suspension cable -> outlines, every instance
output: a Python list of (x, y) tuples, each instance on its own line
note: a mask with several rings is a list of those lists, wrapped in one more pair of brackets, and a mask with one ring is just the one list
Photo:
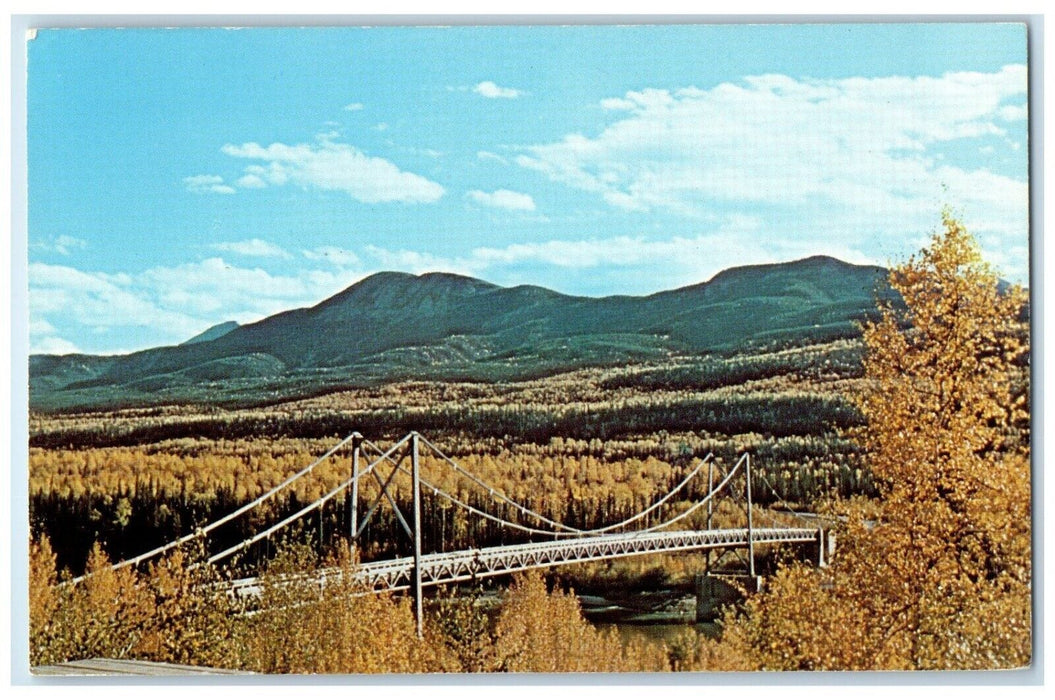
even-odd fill
[[(441, 497), (445, 498), (456, 505), (472, 513), (510, 527), (534, 534), (540, 534), (550, 536), (568, 536), (577, 535), (578, 532), (571, 533), (552, 530), (542, 530), (503, 519), (469, 505), (425, 480), (419, 476), (419, 482)], [(385, 459), (397, 469), (408, 475), (413, 476), (401, 463), (395, 460), (390, 456), (381, 456), (377, 461)], [(375, 450), (381, 451), (376, 445), (364, 438), (363, 442)]]
[[(298, 479), (307, 474), (338, 451), (342, 447), (355, 438), (361, 436), (356, 432), (344, 438), (319, 458), (260, 496), (219, 519), (175, 540), (132, 558), (112, 565), (110, 569), (115, 570), (134, 565), (201, 537), (261, 504)], [(85, 574), (70, 580), (70, 584), (75, 584), (87, 578), (90, 574)]]
[(649, 507), (635, 515), (620, 522), (593, 529), (580, 529), (550, 520), (499, 493), (492, 487), (470, 473), (459, 465), (430, 442), (423, 437), (421, 438), (432, 451), (459, 473), (465, 476), (483, 488), (487, 489), (492, 498), (499, 500), (511, 505), (524, 513), (567, 531), (583, 535), (590, 534), (599, 534), (623, 527), (644, 517), (661, 506), (689, 483), (708, 461), (713, 458), (713, 453), (708, 453), (700, 462), (675, 488)]
[(410, 436), (409, 435), (394, 445), (380, 457), (365, 468), (359, 471), (358, 475), (351, 477), (343, 482), (326, 494), (287, 518), (246, 540), (208, 558), (207, 563), (212, 564), (266, 537), (307, 513), (323, 505), (359, 478), (371, 472), (383, 460), (389, 458), (391, 454), (406, 443)]
[[(535, 534), (543, 534), (558, 537), (582, 536), (575, 533), (569, 533), (539, 530), (508, 521), (480, 510), (468, 505), (419, 477), (419, 481), (432, 491), (474, 514), (478, 515), (503, 525)], [(643, 533), (648, 533), (670, 525), (686, 517), (704, 505), (720, 491), (731, 479), (743, 461), (743, 456), (717, 486), (703, 498), (683, 513), (655, 526), (639, 531)], [(400, 465), (396, 468), (408, 474), (407, 468)], [(590, 534), (595, 531), (581, 531), (585, 534)]]
[(713, 457), (713, 453), (708, 453), (692, 471), (672, 490), (659, 500), (646, 509), (633, 516), (618, 523), (599, 528), (584, 531), (585, 533), (594, 534), (598, 534), (622, 527), (642, 518), (661, 506), (668, 500), (681, 490), (702, 468)]
[[(502, 525), (533, 534), (538, 534), (557, 537), (576, 537), (588, 534), (597, 534), (600, 530), (583, 530), (582, 534), (552, 531), (533, 528), (509, 521), (476, 508), (463, 502), (452, 495), (419, 477), (419, 482), (439, 496), (444, 498), (471, 513)], [(689, 510), (676, 517), (641, 532), (651, 532), (680, 520), (704, 505), (731, 479), (743, 458), (742, 458), (715, 488)], [(395, 468), (408, 476), (412, 473), (405, 467), (399, 464), (395, 464)], [(680, 486), (668, 494), (668, 498), (682, 487)], [(648, 511), (643, 511), (632, 519), (636, 519)], [(378, 463), (385, 457), (377, 459)], [(389, 462), (394, 461), (388, 456)]]
[(743, 455), (737, 462), (720, 483), (703, 498), (684, 512), (664, 522), (648, 528), (638, 531), (642, 533), (649, 533), (660, 529), (666, 527), (687, 517), (704, 505), (706, 505), (731, 479), (745, 459), (748, 455)]
[(787, 501), (775, 488), (769, 481), (762, 469), (758, 473), (763, 481), (774, 495), (777, 496), (778, 501), (796, 518), (805, 523), (813, 524), (806, 518), (793, 509)]
[[(419, 477), (419, 482), (439, 496), (464, 509), (470, 513), (492, 521), (504, 526), (523, 531), (528, 533), (558, 537), (579, 537), (579, 533), (562, 532), (551, 530), (542, 530), (510, 521), (478, 509), (465, 503), (454, 496), (428, 482), (424, 479)], [(410, 476), (411, 472), (404, 466), (400, 465), (396, 469)]]
[(547, 524), (565, 531), (578, 534), (584, 531), (553, 520), (522, 505), (498, 492), (492, 487), (464, 469), (424, 437), (419, 436), (420, 440), (437, 456), (443, 461), (450, 465), (455, 471), (469, 479), (480, 487), (488, 490), (490, 496), (495, 499), (504, 502), (525, 514)]
[[(747, 516), (748, 506), (746, 501), (740, 493), (734, 490), (730, 492), (733, 500), (744, 512)], [(760, 507), (758, 513), (759, 517), (767, 517), (772, 524), (780, 524), (768, 510)], [(777, 494), (775, 490), (765, 477), (763, 470), (754, 472), (758, 474), (776, 496)], [(752, 515), (754, 515), (754, 509), (752, 509)]]
[[(769, 488), (774, 495), (785, 504), (789, 511), (805, 523), (809, 523), (806, 519), (796, 513), (780, 496), (772, 485), (765, 476), (764, 471), (759, 470), (755, 472)], [(776, 525), (780, 525), (772, 512), (767, 509), (760, 506), (757, 512), (757, 516), (767, 518), (770, 523)], [(734, 501), (746, 514), (749, 506), (739, 492), (735, 491), (731, 491), (731, 495)], [(755, 512), (753, 509), (752, 513), (754, 516)]]

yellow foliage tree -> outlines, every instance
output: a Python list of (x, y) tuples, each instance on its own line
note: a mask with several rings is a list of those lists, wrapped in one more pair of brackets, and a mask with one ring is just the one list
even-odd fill
[(905, 299), (906, 314), (887, 309), (880, 321), (865, 328), (867, 386), (858, 401), (868, 421), (866, 444), (873, 472), (883, 491), (883, 531), (901, 535), (893, 541), (882, 576), (909, 586), (884, 596), (888, 623), (907, 633), (893, 636), (887, 647), (905, 665), (922, 668), (980, 668), (1019, 666), (1030, 661), (1031, 512), (1030, 500), (1028, 383), (1024, 379), (1030, 345), (1021, 319), (1027, 298), (1020, 288), (1003, 289), (963, 226), (946, 214), (943, 229), (929, 249), (892, 273), (891, 284)]
[(189, 552), (178, 549), (149, 566), (146, 574), (139, 578), (138, 590), (147, 598), (150, 612), (150, 623), (134, 651), (137, 657), (172, 663), (226, 666), (232, 664), (233, 606), (226, 594), (214, 584), (220, 580), (216, 569), (204, 563), (204, 549)]
[(136, 575), (130, 569), (114, 570), (98, 543), (93, 547), (87, 562), (88, 577), (80, 585), (56, 584), (55, 557), (47, 538), (31, 544), (30, 557), (30, 617), (31, 663), (38, 664), (95, 657), (127, 658), (133, 655), (150, 621), (150, 608), (136, 584)]
[(60, 660), (57, 639), (61, 632), (55, 623), (56, 614), (62, 602), (55, 587), (57, 581), (56, 570), (56, 557), (48, 539), (44, 537), (40, 541), (35, 540), (30, 543), (28, 594), (30, 634), (30, 665), (39, 665)]
[(882, 498), (878, 520), (866, 520), (861, 511), (852, 511), (836, 565), (823, 574), (795, 566), (775, 577), (769, 592), (750, 601), (742, 618), (728, 618), (723, 650), (707, 649), (704, 655), (729, 668), (812, 669), (969, 669), (1021, 667), (1031, 660), (1031, 533), (1028, 384), (1028, 334), (1023, 319), (1027, 295), (1016, 286), (1004, 290), (962, 225), (946, 213), (943, 229), (923, 252), (890, 272), (890, 284), (904, 299), (904, 306), (887, 305), (878, 320), (864, 327), (866, 382), (857, 402), (867, 421), (863, 442)]
[(287, 577), (319, 566), (309, 548), (294, 546), (282, 550), (270, 564), (262, 580), (261, 614), (241, 618), (233, 639), (241, 667), (261, 673), (419, 673), (458, 669), (441, 657), (442, 641), (435, 639), (418, 640), (409, 598), (396, 599), (389, 594), (363, 595), (367, 592), (354, 582), (354, 561), (345, 552), (334, 562), (336, 582), (321, 589), (310, 581), (289, 581)]
[(495, 627), (493, 655), (496, 661), (496, 671), (560, 673), (588, 671), (612, 672), (669, 670), (670, 666), (665, 648), (630, 640), (625, 646), (613, 629), (603, 633), (584, 620), (577, 598), (571, 593), (547, 592), (545, 583), (537, 571), (517, 575), (507, 593)]

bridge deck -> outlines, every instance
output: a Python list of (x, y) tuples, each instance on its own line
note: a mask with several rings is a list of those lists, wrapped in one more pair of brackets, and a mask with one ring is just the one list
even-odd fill
[[(542, 567), (655, 553), (724, 548), (747, 547), (749, 531), (745, 528), (615, 534), (493, 547), (422, 555), (422, 586), (430, 586), (482, 578)], [(412, 556), (361, 564), (355, 571), (356, 582), (376, 591), (408, 589), (411, 585), (414, 562)], [(820, 530), (811, 528), (754, 528), (752, 540), (755, 544), (819, 542)], [(236, 580), (230, 584), (230, 591), (240, 596), (252, 597), (259, 594), (260, 585), (257, 577)], [(321, 585), (341, 575), (339, 569), (322, 569), (311, 577)]]

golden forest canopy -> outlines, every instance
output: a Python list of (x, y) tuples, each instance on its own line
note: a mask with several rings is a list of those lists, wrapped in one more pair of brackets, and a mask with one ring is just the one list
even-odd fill
[(867, 421), (861, 437), (880, 495), (878, 515), (867, 519), (860, 504), (845, 506), (849, 519), (836, 561), (828, 571), (812, 571), (798, 564), (783, 568), (771, 582), (768, 592), (749, 601), (742, 617), (729, 619), (716, 660), (727, 667), (779, 669), (970, 669), (1022, 667), (1031, 661), (1031, 562), (1029, 352), (1026, 293), (1020, 287), (1003, 288), (997, 276), (982, 260), (976, 243), (960, 223), (947, 214), (928, 248), (891, 271), (889, 279), (905, 305), (882, 307), (880, 319), (865, 325), (865, 383), (855, 399)]

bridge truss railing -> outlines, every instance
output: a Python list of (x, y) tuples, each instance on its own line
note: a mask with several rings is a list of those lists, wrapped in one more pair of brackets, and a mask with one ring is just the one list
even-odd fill
[[(749, 575), (755, 576), (755, 544), (763, 542), (805, 542), (818, 538), (817, 528), (755, 528), (751, 487), (751, 455), (743, 454), (725, 473), (718, 473), (712, 453), (705, 456), (676, 486), (645, 509), (621, 521), (591, 529), (578, 528), (556, 521), (508, 497), (464, 468), (417, 432), (411, 432), (385, 450), (356, 432), (339, 441), (322, 456), (256, 498), (223, 517), (173, 541), (115, 565), (116, 569), (141, 563), (208, 534), (279, 494), (344, 448), (351, 445), (351, 475), (311, 503), (248, 538), (206, 558), (209, 564), (216, 564), (268, 537), (350, 490), (350, 539), (354, 545), (385, 501), (413, 545), (412, 555), (387, 561), (360, 564), (355, 577), (368, 589), (412, 590), (420, 634), (423, 586), (457, 581), (561, 563), (619, 557), (655, 551), (706, 550), (709, 571), (712, 551), (717, 548), (746, 547)], [(547, 542), (518, 544), (448, 553), (422, 553), (422, 487), (472, 516), (492, 521), (504, 528), (547, 538)], [(485, 491), (489, 497), (531, 524), (496, 515), (464, 502), (423, 477), (421, 473), (423, 448), (436, 461)], [(705, 465), (708, 469), (708, 493), (681, 512), (649, 527), (626, 531), (631, 526), (659, 510), (699, 475)], [(747, 528), (716, 531), (712, 528), (716, 495), (729, 492), (746, 513)], [(409, 512), (404, 512), (391, 490), (397, 475), (409, 477), (412, 495)], [(707, 507), (706, 530), (671, 531), (667, 530), (703, 508)], [(360, 519), (361, 479), (372, 478), (379, 489)], [(730, 484), (736, 475), (743, 473), (745, 494), (742, 500)], [(256, 585), (254, 578), (232, 583), (231, 590), (249, 590)]]
[[(672, 531), (653, 533), (627, 533), (456, 551), (425, 554), (420, 559), (423, 587), (474, 580), (536, 568), (656, 553), (722, 549), (746, 547), (749, 539), (758, 544), (814, 543), (818, 541), (818, 528), (758, 528), (749, 533), (746, 528), (733, 529)], [(365, 592), (408, 590), (413, 586), (414, 557), (401, 558), (360, 564), (350, 570), (353, 582)], [(291, 575), (272, 583), (279, 585), (303, 585), (305, 581), (330, 582), (343, 580), (345, 569), (329, 567), (309, 574)], [(237, 598), (250, 598), (260, 594), (261, 580), (250, 576), (232, 582), (226, 589)]]

